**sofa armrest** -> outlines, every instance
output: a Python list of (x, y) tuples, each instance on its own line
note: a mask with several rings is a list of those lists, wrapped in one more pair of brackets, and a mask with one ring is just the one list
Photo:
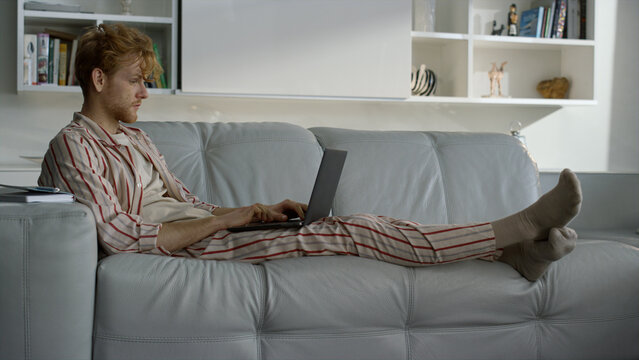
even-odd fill
[[(584, 198), (580, 214), (568, 225), (577, 230), (580, 238), (611, 240), (624, 242), (635, 246), (639, 246), (639, 202), (639, 174), (599, 173), (577, 173), (581, 183)], [(557, 183), (559, 172), (545, 172), (540, 174), (541, 188), (544, 193), (549, 190)]]
[(87, 206), (79, 204), (28, 204), (0, 203), (0, 359), (91, 359), (95, 288), (95, 275), (97, 264), (97, 241), (95, 221)]

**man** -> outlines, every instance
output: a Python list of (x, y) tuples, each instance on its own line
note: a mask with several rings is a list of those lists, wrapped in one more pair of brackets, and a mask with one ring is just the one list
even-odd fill
[(534, 281), (544, 273), (549, 264), (570, 252), (575, 246), (576, 232), (564, 226), (579, 212), (582, 192), (576, 176), (568, 170), (563, 172), (557, 186), (528, 208), (510, 216), (490, 223), (459, 225), (423, 225), (412, 222), (364, 214), (326, 218), (299, 229), (284, 229), (265, 232), (230, 233), (226, 229), (256, 221), (285, 221), (289, 212), (303, 217), (307, 205), (288, 200), (272, 205), (256, 204), (240, 208), (223, 208), (200, 201), (171, 173), (161, 155), (146, 134), (139, 130), (121, 125), (135, 123), (142, 100), (149, 97), (143, 81), (158, 67), (149, 38), (136, 30), (120, 25), (103, 25), (90, 29), (80, 40), (76, 60), (76, 76), (83, 92), (84, 102), (81, 111), (74, 114), (74, 119), (51, 142), (43, 164), (39, 184), (58, 187), (75, 194), (79, 202), (87, 205), (95, 214), (100, 244), (108, 254), (131, 252), (222, 260), (258, 261), (301, 255), (357, 255), (403, 265), (416, 266), (479, 258), (493, 260), (498, 258), (511, 265), (529, 280)]

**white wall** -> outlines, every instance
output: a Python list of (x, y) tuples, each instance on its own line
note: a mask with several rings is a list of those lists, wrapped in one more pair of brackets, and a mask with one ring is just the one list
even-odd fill
[[(639, 3), (635, 0), (597, 1), (596, 33), (597, 47), (597, 106), (562, 108), (499, 106), (473, 106), (353, 101), (272, 100), (183, 96), (154, 96), (146, 101), (140, 111), (140, 120), (221, 121), (285, 121), (306, 127), (317, 126), (329, 126), (359, 129), (378, 129), (507, 132), (512, 119), (519, 119), (526, 127), (524, 131), (530, 150), (542, 170), (570, 167), (578, 171), (618, 171), (639, 173), (639, 113), (638, 108), (639, 70), (634, 63), (639, 56), (639, 45), (636, 40)], [(81, 108), (81, 94), (39, 93), (16, 94), (16, 2), (12, 0), (0, 0), (0, 47), (6, 51), (0, 60), (0, 168), (31, 166), (27, 160), (21, 159), (20, 155), (35, 156), (44, 154), (49, 139), (62, 127), (70, 121), (72, 112)]]
[(559, 169), (563, 167), (569, 167), (582, 171), (639, 172), (639, 68), (636, 63), (639, 56), (639, 44), (637, 40), (639, 11), (639, 1), (633, 0), (603, 1), (598, 0), (596, 4), (596, 56), (595, 60), (596, 74), (595, 82), (598, 105), (594, 107), (568, 107), (547, 116), (532, 124), (523, 131), (531, 151), (542, 169)]

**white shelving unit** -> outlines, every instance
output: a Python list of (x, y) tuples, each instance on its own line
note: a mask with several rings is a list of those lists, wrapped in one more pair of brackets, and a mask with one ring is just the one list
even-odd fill
[[(263, 94), (256, 92), (237, 93), (232, 91), (204, 92), (191, 92), (198, 95), (267, 98), (379, 101), (429, 103), (553, 106), (596, 105), (595, 62), (596, 43), (594, 36), (595, 0), (587, 0), (587, 39), (544, 39), (490, 35), (493, 19), (500, 25), (506, 23), (509, 4), (516, 3), (519, 14), (532, 7), (533, 0), (437, 0), (435, 15), (435, 32), (413, 31), (405, 35), (410, 38), (409, 57), (413, 65), (425, 64), (438, 75), (437, 93), (427, 97), (416, 96), (380, 98), (353, 91), (348, 97), (339, 92), (314, 96), (297, 96), (293, 93)], [(177, 85), (178, 33), (178, 0), (137, 0), (133, 2), (133, 15), (120, 15), (119, 1), (105, 0), (86, 2), (79, 0), (68, 0), (64, 3), (75, 3), (82, 6), (82, 13), (24, 11), (24, 0), (18, 0), (17, 91), (79, 92), (79, 86), (31, 86), (22, 84), (23, 37), (25, 33), (37, 33), (49, 28), (80, 35), (86, 26), (104, 23), (122, 22), (136, 27), (149, 35), (159, 46), (162, 60), (170, 89), (150, 89), (151, 93), (170, 94), (183, 93)], [(540, 81), (562, 76), (570, 79), (571, 87), (567, 99), (544, 99), (535, 90)], [(483, 98), (489, 91), (488, 73), (492, 62), (500, 63), (507, 61), (502, 87), (508, 98)], [(409, 89), (409, 69), (405, 69), (406, 85)]]
[(121, 9), (118, 1), (109, 1), (103, 0), (92, 2), (73, 0), (64, 3), (74, 3), (81, 6), (81, 12), (64, 12), (24, 10), (25, 0), (17, 0), (17, 65), (17, 92), (39, 91), (50, 92), (80, 92), (80, 86), (34, 85), (23, 85), (23, 78), (24, 34), (36, 34), (44, 31), (48, 28), (77, 35), (81, 35), (88, 26), (113, 23), (123, 23), (136, 28), (151, 37), (158, 48), (168, 86), (164, 89), (148, 89), (151, 94), (170, 94), (175, 93), (178, 81), (177, 77), (178, 41), (177, 33), (178, 25), (178, 0), (137, 0), (133, 2), (131, 11), (133, 15), (120, 15)]
[[(553, 39), (506, 36), (506, 29), (501, 37), (490, 35), (493, 20), (497, 20), (497, 25), (506, 24), (509, 5), (515, 2), (521, 20), (521, 12), (532, 7), (532, 0), (451, 0), (436, 2), (435, 19), (435, 32), (411, 31), (413, 66), (425, 64), (438, 75), (437, 94), (426, 97), (412, 95), (407, 102), (478, 104), (553, 106), (596, 105), (596, 88), (594, 82), (596, 43), (594, 39), (594, 0), (587, 0), (587, 39)], [(564, 76), (572, 83), (567, 99), (543, 99), (535, 89), (540, 81)], [(505, 76), (502, 82), (505, 98), (484, 98), (490, 91), (488, 72), (493, 61), (499, 64), (508, 61), (505, 67)]]

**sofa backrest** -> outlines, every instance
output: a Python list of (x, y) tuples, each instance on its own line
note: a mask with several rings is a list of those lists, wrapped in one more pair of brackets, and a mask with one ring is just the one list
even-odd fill
[(526, 207), (539, 197), (539, 180), (536, 166), (525, 149), (516, 138), (500, 134), (392, 131), (369, 131), (328, 128), (305, 129), (296, 125), (280, 123), (197, 123), (175, 122), (140, 122), (135, 125), (147, 132), (164, 156), (169, 166), (191, 191), (207, 201), (219, 205), (233, 207), (257, 202), (274, 203), (287, 198), (308, 203), (323, 147), (343, 149), (349, 152), (334, 204), (333, 214), (372, 213), (434, 224), (493, 220)]

